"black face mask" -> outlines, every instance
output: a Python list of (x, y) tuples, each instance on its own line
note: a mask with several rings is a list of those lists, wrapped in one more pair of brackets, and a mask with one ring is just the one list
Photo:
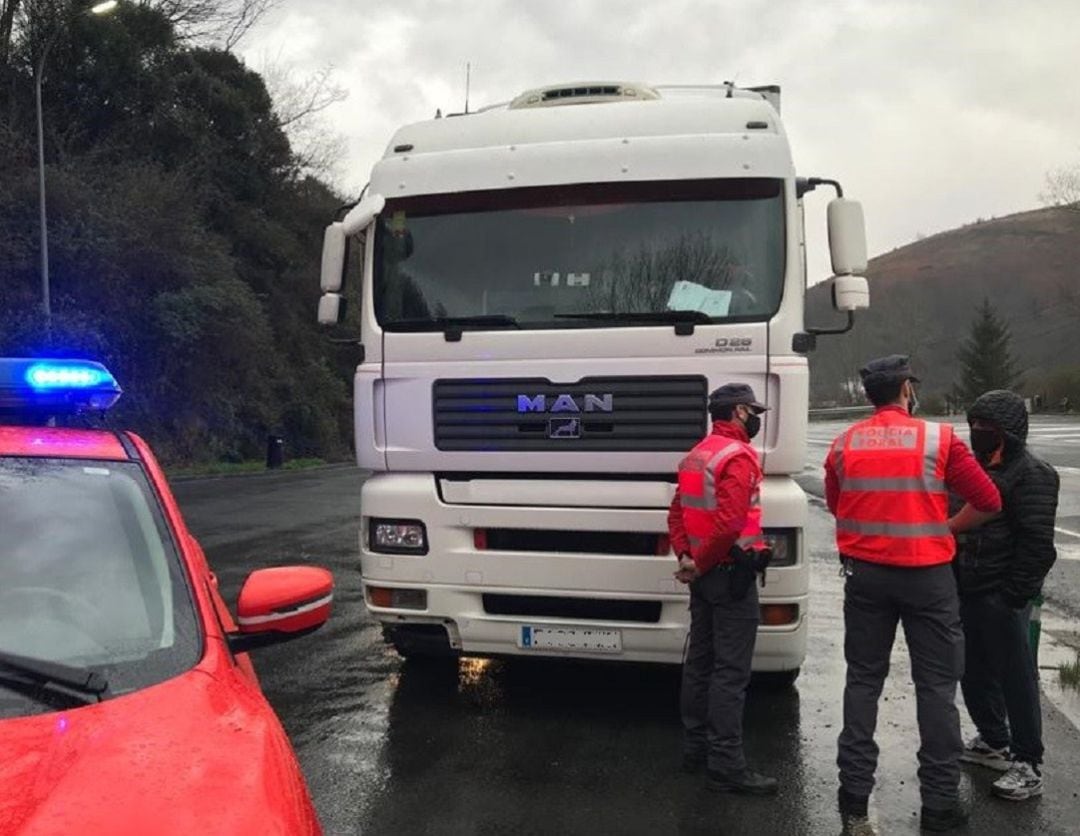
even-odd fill
[(972, 428), (970, 432), (972, 449), (977, 456), (984, 458), (989, 457), (1000, 445), (1002, 440), (998, 432), (992, 429)]
[(752, 439), (757, 435), (761, 427), (761, 417), (753, 413), (749, 413), (744, 422), (744, 427), (749, 438)]

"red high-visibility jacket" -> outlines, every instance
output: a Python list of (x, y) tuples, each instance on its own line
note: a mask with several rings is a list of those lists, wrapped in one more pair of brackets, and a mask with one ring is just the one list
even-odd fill
[[(718, 564), (731, 562), (730, 547), (736, 543), (744, 548), (763, 547), (760, 496), (760, 487), (763, 476), (757, 452), (745, 438), (745, 434), (718, 422), (712, 434), (700, 442), (679, 464), (678, 489), (669, 514), (669, 533), (675, 550), (689, 552), (700, 572), (704, 573)], [(739, 485), (738, 495), (745, 498), (738, 507), (720, 507), (718, 495), (729, 496), (731, 492), (723, 490), (722, 481), (733, 478), (744, 479), (749, 484)]]
[(882, 564), (912, 567), (930, 566), (952, 561), (956, 546), (947, 524), (949, 514), (946, 481), (949, 454), (953, 441), (953, 426), (918, 420), (897, 409), (885, 409), (851, 427), (836, 439), (830, 452), (830, 463), (838, 481), (839, 493), (835, 510), (837, 543), (840, 554)]

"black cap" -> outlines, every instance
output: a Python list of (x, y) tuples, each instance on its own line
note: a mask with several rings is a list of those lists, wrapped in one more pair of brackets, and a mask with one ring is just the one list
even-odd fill
[(910, 358), (905, 355), (896, 354), (873, 360), (866, 364), (859, 372), (864, 386), (901, 382), (908, 380), (919, 382), (912, 370), (910, 364)]
[(749, 385), (740, 383), (729, 383), (718, 388), (710, 394), (708, 402), (709, 409), (731, 406), (742, 404), (749, 406), (756, 412), (764, 412), (769, 408), (758, 402), (753, 389)]

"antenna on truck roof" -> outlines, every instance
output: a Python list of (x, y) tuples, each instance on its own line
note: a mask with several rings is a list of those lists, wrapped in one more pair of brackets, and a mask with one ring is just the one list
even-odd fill
[(465, 103), (464, 108), (464, 113), (469, 114), (469, 99), (471, 75), (471, 63), (467, 62), (466, 69)]

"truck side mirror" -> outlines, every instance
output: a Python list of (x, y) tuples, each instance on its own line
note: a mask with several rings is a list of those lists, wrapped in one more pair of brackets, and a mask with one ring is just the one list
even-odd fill
[(832, 279), (832, 300), (834, 308), (838, 311), (851, 313), (868, 309), (870, 305), (868, 281), (865, 277), (852, 275), (838, 275)]
[(344, 315), (344, 298), (341, 294), (348, 255), (348, 240), (343, 222), (334, 222), (327, 226), (324, 235), (320, 282), (322, 293), (318, 308), (318, 324), (323, 325), (333, 325), (339, 323)]
[(828, 235), (833, 273), (838, 276), (863, 274), (867, 266), (867, 250), (864, 218), (861, 202), (838, 197), (829, 203), (827, 209), (827, 219)]
[(341, 294), (331, 292), (323, 294), (320, 298), (318, 308), (318, 323), (321, 325), (332, 325), (340, 323), (344, 317), (346, 305), (345, 304), (345, 299)]
[(347, 240), (344, 230), (344, 225), (340, 222), (333, 222), (325, 228), (321, 265), (321, 289), (323, 293), (338, 293), (342, 288), (344, 281), (344, 271), (347, 258)]
[(325, 229), (324, 236), (320, 282), (322, 293), (318, 310), (318, 322), (323, 325), (332, 325), (340, 322), (344, 316), (345, 300), (341, 294), (348, 260), (349, 237), (358, 235), (369, 227), (385, 206), (385, 199), (379, 194), (369, 194), (352, 207), (341, 221), (332, 223)]

